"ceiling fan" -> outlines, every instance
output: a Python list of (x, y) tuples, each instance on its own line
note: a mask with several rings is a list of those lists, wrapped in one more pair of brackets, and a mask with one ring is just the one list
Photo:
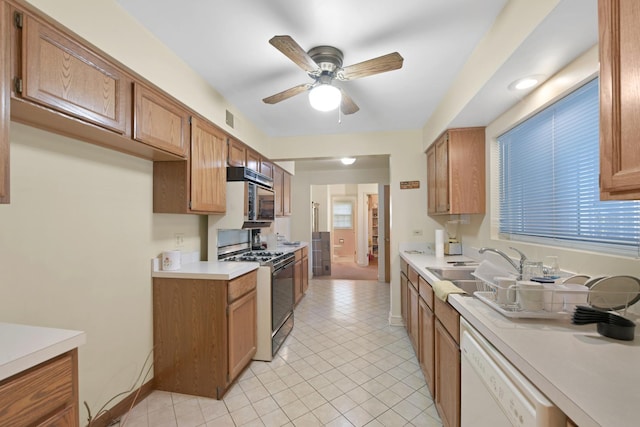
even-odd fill
[[(286, 35), (272, 37), (268, 42), (272, 45), (305, 71), (315, 81), (311, 83), (303, 83), (263, 99), (266, 104), (275, 104), (309, 90), (310, 101), (313, 107), (322, 111), (334, 110), (339, 104), (344, 114), (353, 114), (360, 109), (345, 91), (332, 85), (333, 80), (348, 81), (402, 68), (403, 58), (399, 53), (395, 52), (342, 68), (343, 60), (343, 52), (333, 46), (318, 46), (311, 49), (307, 52), (303, 50), (293, 38)], [(332, 101), (324, 105), (319, 105), (317, 98), (323, 96), (322, 91)]]

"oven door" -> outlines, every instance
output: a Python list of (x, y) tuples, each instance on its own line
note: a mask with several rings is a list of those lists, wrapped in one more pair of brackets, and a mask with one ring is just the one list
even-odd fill
[(293, 311), (294, 299), (294, 267), (295, 259), (292, 259), (290, 262), (274, 270), (272, 274), (272, 334), (275, 334)]

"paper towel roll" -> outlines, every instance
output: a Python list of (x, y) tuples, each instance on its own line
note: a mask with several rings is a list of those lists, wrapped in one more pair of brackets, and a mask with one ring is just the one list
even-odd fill
[(435, 234), (435, 256), (439, 258), (445, 257), (444, 256), (444, 230), (442, 229), (436, 229)]
[(176, 250), (171, 251), (166, 251), (162, 253), (162, 270), (172, 271), (175, 270), (179, 270), (181, 267), (181, 252)]

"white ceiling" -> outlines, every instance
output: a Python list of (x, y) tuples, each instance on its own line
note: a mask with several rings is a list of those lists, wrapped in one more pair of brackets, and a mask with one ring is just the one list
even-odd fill
[[(270, 137), (416, 129), (421, 129), (436, 108), (475, 46), (492, 24), (508, 0), (347, 0), (182, 0), (116, 0), (132, 15), (203, 77), (249, 120)], [(533, 74), (550, 76), (597, 42), (597, 0), (561, 0), (559, 5), (503, 66), (450, 125), (458, 127), (486, 125), (524, 96), (506, 89), (515, 78)], [(273, 105), (263, 104), (263, 98), (302, 83), (311, 82), (307, 74), (267, 42), (273, 35), (290, 35), (306, 50), (318, 45), (332, 45), (344, 51), (344, 66), (349, 65), (396, 51), (404, 57), (403, 69), (338, 84), (348, 92), (361, 109), (357, 113), (343, 117), (339, 124), (337, 112), (322, 113), (311, 109), (305, 93)]]

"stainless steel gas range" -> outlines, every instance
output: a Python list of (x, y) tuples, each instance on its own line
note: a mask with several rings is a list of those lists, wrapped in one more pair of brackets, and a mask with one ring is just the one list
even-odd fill
[(258, 270), (257, 295), (257, 326), (258, 338), (257, 349), (253, 360), (271, 361), (294, 326), (294, 267), (295, 257), (293, 252), (283, 252), (260, 250), (251, 250), (250, 236), (246, 230), (218, 230), (218, 260), (229, 262), (257, 262), (261, 264)]

